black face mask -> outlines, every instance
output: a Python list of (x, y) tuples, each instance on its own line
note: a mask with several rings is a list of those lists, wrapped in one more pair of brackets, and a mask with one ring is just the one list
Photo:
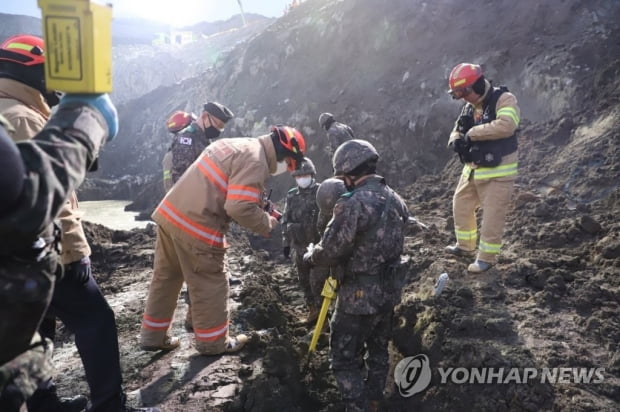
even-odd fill
[(221, 132), (216, 128), (212, 126), (206, 128), (204, 132), (205, 136), (207, 140), (216, 139), (220, 136)]

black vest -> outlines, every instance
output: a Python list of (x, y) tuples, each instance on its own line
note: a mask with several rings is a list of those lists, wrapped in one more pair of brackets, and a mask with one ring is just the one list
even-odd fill
[[(467, 151), (463, 157), (464, 162), (471, 162), (479, 166), (486, 167), (497, 167), (501, 162), (503, 156), (510, 154), (516, 151), (518, 146), (516, 133), (505, 138), (487, 141), (472, 141)], [(469, 114), (464, 114), (461, 116), (472, 116), (471, 123), (473, 125), (489, 123), (496, 119), (496, 105), (500, 95), (509, 90), (504, 85), (496, 88), (495, 87), (490, 90), (483, 102), (483, 112), (482, 117), (479, 122), (474, 123), (473, 118), (473, 106), (468, 104)]]

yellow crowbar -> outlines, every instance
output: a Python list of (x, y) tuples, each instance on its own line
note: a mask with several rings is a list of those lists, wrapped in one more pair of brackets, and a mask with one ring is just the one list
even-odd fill
[(323, 328), (329, 307), (332, 301), (336, 296), (337, 280), (330, 276), (326, 280), (323, 288), (321, 294), (324, 298), (320, 312), (313, 334), (311, 342), (309, 348), (308, 352), (310, 353), (314, 351), (318, 342), (321, 332)]

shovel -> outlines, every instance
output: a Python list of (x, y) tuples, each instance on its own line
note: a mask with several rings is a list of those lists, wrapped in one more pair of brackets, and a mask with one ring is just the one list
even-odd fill
[(332, 301), (336, 296), (337, 281), (330, 276), (326, 280), (323, 288), (321, 294), (324, 297), (322, 305), (317, 321), (308, 351), (308, 353), (314, 352), (324, 325), (329, 307)]

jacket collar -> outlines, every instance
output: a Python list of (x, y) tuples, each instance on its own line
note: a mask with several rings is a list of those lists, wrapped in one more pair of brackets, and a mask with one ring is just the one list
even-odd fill
[(271, 173), (275, 173), (277, 166), (276, 154), (270, 134), (257, 137), (262, 146), (265, 152), (267, 160), (269, 171)]
[(51, 113), (51, 109), (47, 104), (42, 94), (38, 90), (26, 85), (25, 84), (15, 80), (7, 78), (0, 78), (0, 98), (10, 98), (16, 100), (42, 114), (46, 119), (50, 117)]

